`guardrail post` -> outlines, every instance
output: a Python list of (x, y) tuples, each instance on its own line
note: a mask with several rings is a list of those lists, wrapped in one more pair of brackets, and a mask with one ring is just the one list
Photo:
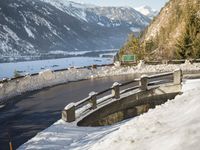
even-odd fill
[(162, 60), (162, 64), (168, 64), (168, 60)]
[(148, 88), (148, 76), (144, 75), (142, 75), (139, 82), (140, 88), (142, 91), (146, 91)]
[(117, 99), (120, 98), (120, 84), (116, 82), (112, 85), (112, 95), (115, 96), (113, 97)]
[(173, 80), (174, 84), (181, 84), (182, 80), (182, 70), (180, 69), (176, 70), (175, 70), (173, 74)]
[(89, 103), (91, 103), (92, 107), (90, 108), (95, 109), (97, 108), (97, 93), (95, 92), (91, 92), (90, 94), (89, 92), (90, 99)]
[(66, 122), (71, 122), (75, 121), (75, 104), (73, 103), (71, 103), (67, 105), (62, 112), (62, 120), (64, 120)]
[(92, 65), (92, 69), (97, 69), (97, 65), (93, 64), (95, 65)]

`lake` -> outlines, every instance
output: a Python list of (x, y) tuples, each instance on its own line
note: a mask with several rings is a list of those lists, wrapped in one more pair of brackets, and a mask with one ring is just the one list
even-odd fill
[(94, 57), (72, 57), (68, 58), (52, 59), (45, 60), (29, 61), (20, 62), (4, 63), (0, 63), (0, 79), (6, 78), (10, 78), (14, 76), (14, 72), (18, 72), (22, 75), (29, 73), (30, 74), (39, 72), (43, 70), (49, 69), (53, 70), (66, 68), (73, 67), (78, 67), (87, 66), (95, 64), (99, 65), (104, 64), (109, 64), (113, 62), (113, 60), (112, 58)]

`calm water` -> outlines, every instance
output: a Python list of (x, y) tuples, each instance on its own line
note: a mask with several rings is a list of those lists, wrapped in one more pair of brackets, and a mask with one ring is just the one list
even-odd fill
[(97, 65), (106, 64), (112, 63), (112, 58), (86, 57), (72, 57), (70, 58), (52, 59), (46, 60), (28, 61), (23, 62), (5, 63), (1, 63), (0, 66), (0, 79), (7, 77), (13, 77), (15, 71), (19, 71), (20, 74), (32, 73), (36, 73), (46, 69), (50, 69), (53, 70), (66, 68), (74, 66), (76, 67), (87, 66), (94, 64), (99, 64)]

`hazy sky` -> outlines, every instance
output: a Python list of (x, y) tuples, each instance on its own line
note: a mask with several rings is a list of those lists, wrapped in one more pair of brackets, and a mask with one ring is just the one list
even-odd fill
[(164, 6), (164, 4), (169, 0), (70, 0), (73, 1), (81, 3), (85, 3), (97, 5), (104, 6), (123, 6), (138, 7), (143, 5), (147, 5), (155, 9), (160, 10), (160, 8)]

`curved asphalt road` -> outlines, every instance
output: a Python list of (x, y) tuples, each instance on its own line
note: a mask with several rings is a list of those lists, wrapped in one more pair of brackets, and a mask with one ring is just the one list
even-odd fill
[(73, 82), (56, 86), (51, 87), (36, 91), (27, 93), (9, 100), (11, 101), (7, 106), (0, 110), (0, 150), (5, 150), (9, 149), (8, 143), (11, 139), (13, 146), (14, 150), (15, 149), (25, 142), (33, 137), (39, 132), (43, 130), (52, 124), (56, 121), (61, 118), (61, 111), (68, 103), (72, 102), (76, 102), (88, 96), (88, 93), (92, 91), (101, 91), (105, 89), (110, 87), (116, 81), (121, 83), (129, 81), (134, 79), (136, 77), (128, 75), (123, 76), (105, 77), (104, 78), (79, 81), (80, 82)]

